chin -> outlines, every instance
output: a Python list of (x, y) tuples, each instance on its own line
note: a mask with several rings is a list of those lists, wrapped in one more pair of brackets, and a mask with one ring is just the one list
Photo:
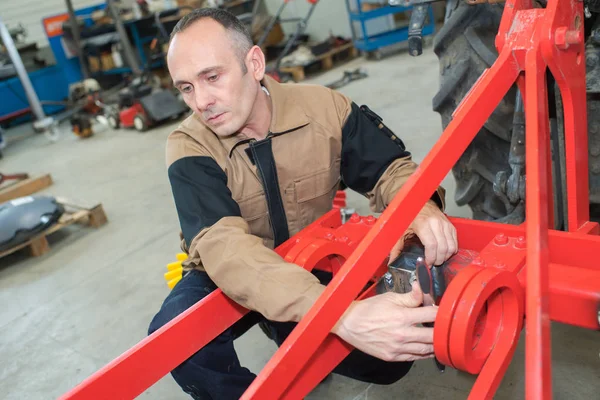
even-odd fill
[(211, 127), (211, 128), (216, 135), (220, 137), (225, 137), (230, 136), (238, 132), (240, 128), (237, 127), (232, 124), (222, 124), (222, 125)]

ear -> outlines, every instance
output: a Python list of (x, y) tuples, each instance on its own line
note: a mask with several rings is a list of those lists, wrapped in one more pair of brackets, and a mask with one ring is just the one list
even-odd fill
[(261, 81), (264, 77), (266, 66), (266, 61), (265, 56), (261, 48), (255, 45), (249, 50), (247, 57), (247, 63), (249, 71), (257, 81)]

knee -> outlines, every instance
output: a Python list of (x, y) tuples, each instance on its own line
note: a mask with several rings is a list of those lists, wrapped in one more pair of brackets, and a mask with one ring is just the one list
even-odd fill
[(148, 329), (148, 335), (152, 334), (177, 316), (185, 311), (200, 299), (196, 296), (185, 296), (181, 293), (174, 296), (172, 292), (165, 300), (160, 309), (153, 318), (150, 323)]
[(364, 382), (382, 385), (389, 385), (398, 381), (406, 375), (411, 369), (413, 362), (387, 362), (358, 351), (354, 351), (332, 372), (354, 379)]
[(153, 333), (164, 325), (164, 323), (160, 323), (159, 320), (160, 310), (153, 318), (150, 323), (148, 329), (148, 333), (147, 331), (148, 336), (152, 335)]
[(378, 371), (377, 373), (370, 376), (366, 377), (368, 382), (380, 385), (390, 385), (396, 383), (406, 375), (407, 375), (411, 368), (414, 362), (397, 362), (395, 363), (391, 363), (386, 369)]

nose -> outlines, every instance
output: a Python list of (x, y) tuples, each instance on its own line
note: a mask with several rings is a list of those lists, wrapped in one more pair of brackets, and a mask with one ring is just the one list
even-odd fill
[(199, 90), (195, 92), (195, 104), (196, 108), (199, 112), (203, 112), (207, 110), (215, 104), (215, 98), (207, 91), (202, 90), (202, 91)]

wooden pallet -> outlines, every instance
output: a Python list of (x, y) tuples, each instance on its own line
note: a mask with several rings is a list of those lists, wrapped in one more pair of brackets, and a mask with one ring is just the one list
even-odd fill
[(316, 57), (316, 59), (312, 60), (308, 63), (303, 65), (289, 66), (284, 66), (280, 67), (281, 72), (290, 73), (296, 83), (297, 82), (304, 80), (309, 70), (315, 69), (320, 65), (319, 71), (323, 71), (331, 69), (337, 61), (348, 60), (357, 57), (358, 52), (351, 42), (335, 48)]
[(95, 228), (97, 228), (107, 223), (108, 220), (101, 203), (91, 207), (87, 207), (75, 204), (65, 199), (57, 198), (58, 203), (65, 207), (65, 211), (57, 223), (37, 235), (33, 238), (26, 242), (15, 246), (0, 253), (0, 258), (6, 256), (24, 248), (28, 247), (32, 256), (37, 257), (45, 254), (50, 251), (50, 247), (47, 238), (51, 234), (66, 227), (76, 223), (86, 225)]
[(46, 174), (35, 178), (29, 178), (19, 181), (9, 183), (9, 184), (0, 186), (0, 203), (1, 203), (21, 197), (27, 196), (37, 192), (52, 185), (53, 181), (50, 174)]

